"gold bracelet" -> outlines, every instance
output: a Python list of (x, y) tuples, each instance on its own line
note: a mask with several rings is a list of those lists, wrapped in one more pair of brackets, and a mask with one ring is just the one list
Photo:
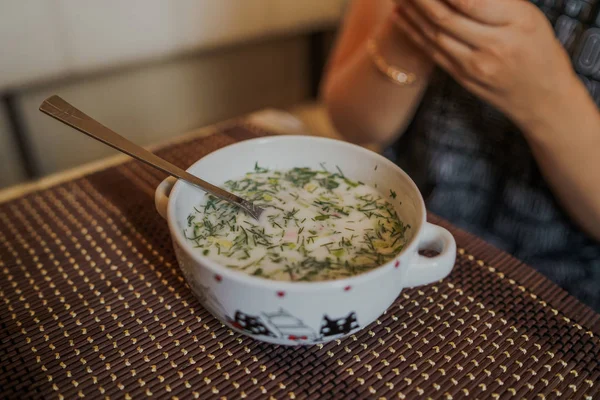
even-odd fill
[(371, 59), (379, 71), (390, 80), (395, 83), (402, 86), (413, 84), (416, 80), (416, 75), (407, 71), (399, 69), (388, 64), (384, 57), (380, 53), (376, 40), (373, 39), (369, 40), (367, 49)]

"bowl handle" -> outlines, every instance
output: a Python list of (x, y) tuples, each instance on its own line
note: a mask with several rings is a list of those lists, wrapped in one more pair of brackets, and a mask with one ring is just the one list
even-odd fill
[(177, 180), (176, 178), (172, 177), (168, 177), (159, 184), (155, 192), (155, 206), (158, 212), (163, 219), (167, 220), (167, 208), (169, 200), (169, 196), (172, 189)]
[(450, 273), (454, 265), (456, 258), (456, 243), (454, 238), (449, 231), (439, 226), (430, 223), (426, 223), (422, 237), (420, 239), (419, 250), (434, 250), (440, 253), (433, 257), (428, 257), (418, 254), (416, 258), (409, 267), (404, 276), (403, 287), (412, 287), (429, 284), (444, 278)]

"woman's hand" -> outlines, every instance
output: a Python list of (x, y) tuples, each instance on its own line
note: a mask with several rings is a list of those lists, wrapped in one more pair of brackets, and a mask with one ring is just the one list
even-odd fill
[(555, 37), (552, 27), (541, 11), (526, 0), (397, 0), (398, 7), (395, 12), (397, 25), (439, 65), (447, 71), (465, 88), (502, 111), (517, 124), (527, 138), (537, 162), (558, 199), (577, 223), (600, 243), (600, 180), (596, 172), (600, 170), (600, 159), (597, 155), (600, 144), (600, 112), (587, 90), (574, 72), (567, 53)]
[(551, 25), (542, 12), (526, 0), (403, 0), (397, 3), (396, 14), (397, 25), (440, 66), (465, 88), (502, 111), (524, 130), (548, 117), (548, 105), (558, 96), (570, 92), (574, 85), (581, 85), (573, 70), (567, 53), (556, 38)]

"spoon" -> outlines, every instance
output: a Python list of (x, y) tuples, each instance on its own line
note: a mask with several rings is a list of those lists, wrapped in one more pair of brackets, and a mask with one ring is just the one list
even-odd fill
[(128, 140), (82, 112), (58, 96), (54, 95), (44, 100), (40, 107), (40, 111), (81, 132), (99, 141), (170, 175), (183, 180), (219, 198), (229, 202), (241, 208), (257, 221), (264, 210), (250, 202), (196, 177)]

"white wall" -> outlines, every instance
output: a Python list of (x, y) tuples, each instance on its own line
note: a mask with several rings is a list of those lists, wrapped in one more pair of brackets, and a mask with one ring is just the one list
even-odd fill
[[(112, 150), (58, 123), (38, 111), (39, 104), (49, 95), (58, 94), (117, 131), (141, 144), (149, 144), (186, 131), (264, 107), (282, 108), (306, 100), (309, 91), (307, 50), (304, 34), (315, 29), (331, 28), (338, 22), (347, 0), (24, 0), (0, 0), (0, 93), (14, 93), (32, 143), (34, 156), (43, 176), (114, 154)], [(21, 181), (24, 177), (4, 120), (0, 114), (0, 188)]]
[(0, 53), (2, 57), (0, 64), (0, 89), (17, 88), (32, 82), (46, 81), (61, 77), (136, 63), (168, 58), (178, 54), (246, 42), (250, 40), (318, 27), (331, 26), (339, 19), (346, 0), (104, 0), (0, 0)]
[(34, 153), (43, 174), (52, 173), (113, 154), (113, 150), (39, 112), (38, 107), (47, 96), (57, 94), (116, 131), (140, 144), (149, 144), (177, 134), (264, 107), (286, 107), (307, 99), (309, 86), (307, 74), (308, 68), (306, 41), (299, 37), (240, 46), (211, 53), (133, 69), (50, 87), (18, 96), (18, 102), (33, 143)]

